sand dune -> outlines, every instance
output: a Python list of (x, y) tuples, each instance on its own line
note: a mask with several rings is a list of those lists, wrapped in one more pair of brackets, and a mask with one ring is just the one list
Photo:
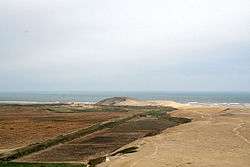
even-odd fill
[(191, 106), (188, 104), (176, 103), (178, 102), (163, 100), (141, 100), (133, 98), (125, 97), (115, 97), (111, 98), (105, 99), (97, 103), (97, 104), (102, 105), (106, 105), (123, 106), (165, 106), (178, 107), (176, 108), (183, 107), (187, 107)]

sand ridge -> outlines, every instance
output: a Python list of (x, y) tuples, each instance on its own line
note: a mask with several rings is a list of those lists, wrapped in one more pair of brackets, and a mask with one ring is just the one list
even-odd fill
[(163, 100), (143, 100), (127, 97), (113, 97), (111, 98), (105, 99), (97, 103), (97, 104), (101, 105), (105, 105), (122, 106), (169, 106), (178, 108), (183, 107), (188, 107), (192, 106), (190, 104), (178, 103), (173, 101)]

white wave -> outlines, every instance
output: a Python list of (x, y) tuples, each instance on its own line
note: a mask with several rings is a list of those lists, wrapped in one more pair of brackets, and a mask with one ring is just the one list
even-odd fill
[(204, 102), (189, 102), (185, 104), (196, 106), (209, 106), (214, 107), (212, 106), (218, 107), (222, 107), (220, 106), (225, 107), (250, 107), (250, 103), (220, 103)]

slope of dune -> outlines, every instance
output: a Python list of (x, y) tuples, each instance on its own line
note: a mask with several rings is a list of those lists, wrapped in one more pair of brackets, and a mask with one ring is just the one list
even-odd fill
[(113, 98), (108, 98), (100, 101), (97, 103), (95, 104), (102, 105), (106, 105), (123, 106), (163, 106), (180, 107), (187, 107), (190, 105), (186, 104), (178, 103), (173, 101), (161, 100), (141, 100), (133, 98), (127, 97), (111, 97)]

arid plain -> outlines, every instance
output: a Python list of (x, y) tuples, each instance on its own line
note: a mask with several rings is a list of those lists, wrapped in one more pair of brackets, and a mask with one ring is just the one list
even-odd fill
[(122, 166), (127, 167), (140, 166), (157, 166), (182, 167), (191, 166), (198, 167), (223, 166), (236, 167), (234, 166), (247, 167), (250, 163), (250, 108), (241, 106), (204, 106), (181, 104), (168, 101), (144, 101), (122, 97), (118, 97), (104, 100), (96, 104), (80, 104), (76, 103), (68, 104), (42, 105), (1, 105), (0, 110), (0, 122), (1, 126), (0, 131), (0, 156), (2, 163), (0, 165), (8, 166), (21, 164), (25, 166), (34, 165), (39, 166), (60, 166), (61, 162), (65, 166), (77, 165), (80, 166), (100, 166), (105, 167)]

